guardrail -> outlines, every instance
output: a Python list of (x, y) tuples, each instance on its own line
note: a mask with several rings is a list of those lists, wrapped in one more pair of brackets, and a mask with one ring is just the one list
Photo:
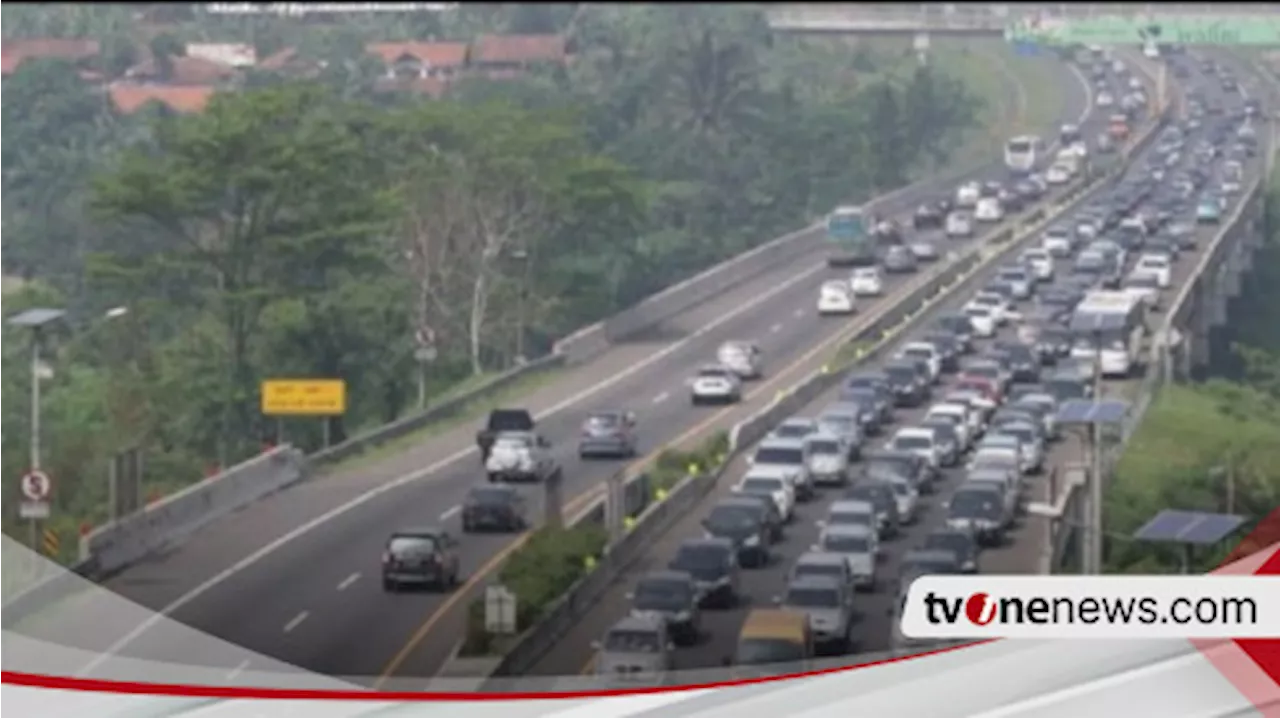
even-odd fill
[[(820, 368), (783, 393), (781, 397), (735, 426), (731, 432), (731, 451), (722, 463), (704, 473), (686, 476), (663, 500), (647, 506), (637, 518), (631, 530), (608, 548), (596, 567), (562, 596), (535, 625), (524, 632), (505, 655), (492, 666), (490, 676), (496, 678), (524, 674), (544, 655), (642, 552), (709, 493), (742, 450), (764, 436), (771, 428), (835, 385), (849, 368), (874, 358), (892, 344), (896, 337), (936, 303), (978, 281), (981, 271), (1019, 248), (1061, 214), (1118, 179), (1125, 170), (1130, 157), (1144, 147), (1168, 118), (1169, 105), (1124, 153), (1124, 161), (1097, 178), (1076, 187), (1047, 212), (1043, 207), (1030, 210), (1009, 227), (992, 233), (975, 248), (928, 275), (891, 307), (885, 308), (844, 342), (855, 347), (871, 339), (874, 343), (845, 366)], [(604, 520), (603, 499), (579, 520)]]
[[(1280, 149), (1276, 130), (1273, 126), (1262, 175), (1250, 183), (1229, 218), (1207, 247), (1187, 281), (1165, 309), (1164, 316), (1150, 348), (1145, 373), (1119, 431), (1100, 447), (1101, 454), (1100, 467), (1102, 476), (1111, 477), (1130, 439), (1142, 422), (1147, 411), (1167, 384), (1173, 381), (1169, 340), (1174, 334), (1175, 324), (1192, 295), (1192, 290), (1207, 268), (1217, 263), (1230, 238), (1236, 236), (1239, 222), (1249, 218), (1252, 206), (1260, 201), (1264, 208), (1270, 170)], [(1088, 484), (1088, 467), (1074, 466), (1057, 490), (1051, 490), (1052, 512), (1064, 519), (1051, 521), (1048, 548), (1041, 561), (1041, 572), (1048, 573), (1062, 566), (1084, 517), (1080, 515), (1080, 493)], [(1266, 73), (1264, 68), (1254, 68), (1261, 73)]]

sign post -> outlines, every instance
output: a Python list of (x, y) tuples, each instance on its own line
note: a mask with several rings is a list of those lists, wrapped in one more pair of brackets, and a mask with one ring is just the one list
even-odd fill
[[(261, 383), (261, 411), (264, 416), (276, 417), (278, 423), (285, 417), (323, 417), (323, 440), (326, 447), (330, 444), (330, 421), (332, 417), (343, 415), (347, 407), (347, 402), (345, 381), (341, 379), (268, 379)], [(283, 430), (277, 428), (277, 441), (283, 443)]]
[(29, 521), (30, 536), (29, 543), (32, 550), (38, 550), (39, 522), (50, 517), (50, 505), (48, 500), (51, 494), (53, 486), (51, 478), (45, 473), (38, 469), (31, 469), (21, 477), (21, 489), (23, 500), (20, 506), (20, 517)]

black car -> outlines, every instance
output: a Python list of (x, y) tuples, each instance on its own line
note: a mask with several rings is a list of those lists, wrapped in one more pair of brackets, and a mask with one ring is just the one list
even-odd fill
[(386, 543), (382, 558), (382, 583), (385, 591), (395, 591), (405, 586), (433, 586), (443, 590), (454, 587), (459, 583), (460, 563), (457, 551), (458, 545), (448, 532), (434, 527), (400, 529), (392, 533)]
[(954, 551), (939, 549), (916, 549), (907, 552), (903, 557), (899, 569), (901, 573), (918, 572), (926, 574), (954, 574), (961, 573), (961, 559)]
[(508, 484), (495, 483), (486, 485), (476, 486), (470, 489), (462, 505), (461, 513), (462, 529), (467, 533), (488, 530), (507, 531), (512, 532), (524, 530), (528, 525), (526, 514), (526, 503), (521, 493), (514, 487)]
[(1004, 363), (1010, 371), (1014, 382), (1033, 382), (1038, 381), (1040, 372), (1040, 358), (1036, 354), (1032, 347), (1022, 344), (1010, 342), (1000, 342), (993, 347), (992, 354), (1004, 358)]
[(1043, 381), (1046, 389), (1060, 404), (1070, 399), (1087, 399), (1090, 392), (1088, 385), (1082, 380), (1078, 378), (1060, 375), (1053, 375)]
[(933, 331), (923, 335), (921, 340), (932, 344), (938, 351), (941, 357), (940, 363), (943, 373), (955, 372), (959, 365), (959, 356), (964, 353), (963, 344), (954, 334), (940, 331)]
[(892, 488), (888, 482), (870, 477), (860, 479), (842, 494), (842, 498), (870, 502), (877, 513), (880, 535), (883, 539), (898, 535), (901, 530), (901, 519), (896, 498)]
[(668, 569), (688, 573), (696, 583), (700, 593), (701, 601), (705, 604), (730, 608), (737, 603), (737, 556), (732, 542), (722, 538), (694, 538), (684, 540), (677, 549), (674, 557), (668, 564)]
[(914, 362), (894, 361), (885, 365), (884, 370), (886, 381), (893, 394), (896, 406), (909, 407), (919, 406), (929, 398), (929, 384), (921, 378), (920, 374)]
[(930, 532), (925, 538), (920, 548), (924, 550), (937, 550), (950, 551), (957, 556), (961, 573), (978, 573), (978, 558), (980, 550), (976, 536), (968, 530), (942, 528)]
[(684, 645), (696, 644), (700, 633), (698, 604), (700, 597), (696, 582), (688, 572), (666, 570), (662, 571), (652, 571), (642, 576), (628, 596), (633, 612), (659, 615), (665, 619), (674, 641)]
[(880, 478), (885, 474), (901, 477), (922, 493), (930, 493), (934, 491), (938, 474), (928, 462), (917, 453), (905, 451), (882, 450), (864, 455), (863, 467), (866, 477)]
[(777, 539), (781, 532), (781, 524), (773, 522), (766, 506), (760, 501), (741, 496), (723, 499), (714, 506), (702, 522), (702, 526), (710, 536), (727, 539), (734, 545), (740, 564), (744, 566), (761, 567), (768, 564), (772, 554), (770, 547)]
[(856, 401), (860, 403), (866, 402), (874, 405), (882, 424), (892, 421), (895, 402), (893, 392), (886, 376), (878, 372), (861, 372), (846, 377), (843, 383), (841, 391), (841, 399)]
[(980, 196), (984, 198), (993, 198), (998, 197), (1004, 186), (998, 181), (988, 181), (981, 184), (979, 190)]
[(913, 224), (914, 228), (919, 230), (928, 229), (933, 229), (941, 227), (945, 220), (945, 211), (936, 203), (926, 203), (917, 207), (913, 215)]
[(960, 343), (966, 353), (973, 350), (973, 332), (971, 320), (967, 316), (957, 313), (951, 313), (938, 318), (933, 325), (936, 331), (944, 332), (955, 337)]

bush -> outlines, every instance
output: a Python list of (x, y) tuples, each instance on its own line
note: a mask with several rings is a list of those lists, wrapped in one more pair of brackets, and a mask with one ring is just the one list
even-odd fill
[(663, 450), (656, 459), (650, 473), (650, 490), (656, 499), (659, 492), (669, 491), (696, 467), (696, 471), (703, 472), (718, 466), (726, 460), (729, 452), (729, 438), (727, 432), (720, 431), (690, 451), (671, 449)]

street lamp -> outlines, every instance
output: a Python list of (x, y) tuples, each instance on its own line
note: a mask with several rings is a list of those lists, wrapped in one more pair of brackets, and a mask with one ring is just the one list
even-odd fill
[(527, 304), (530, 280), (531, 261), (529, 252), (525, 247), (521, 246), (511, 250), (508, 254), (509, 259), (520, 264), (521, 277), (519, 281), (517, 303), (516, 363), (523, 364), (526, 360), (525, 352), (527, 315)]
[(42, 362), (40, 352), (43, 327), (63, 318), (66, 314), (65, 310), (48, 308), (32, 308), (6, 319), (8, 325), (29, 329), (31, 333), (31, 400), (30, 413), (31, 421), (29, 443), (29, 469), (36, 470), (41, 468), (40, 443), (40, 381), (52, 377), (52, 370)]

